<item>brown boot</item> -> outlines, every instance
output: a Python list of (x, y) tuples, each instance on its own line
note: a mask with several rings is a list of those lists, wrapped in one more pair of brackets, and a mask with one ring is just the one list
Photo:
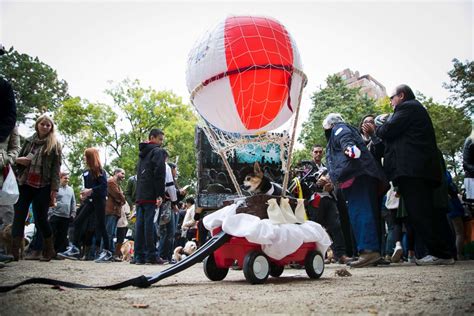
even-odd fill
[(53, 238), (51, 237), (47, 238), (44, 238), (43, 249), (42, 255), (40, 259), (40, 261), (47, 262), (54, 258), (56, 255), (55, 248), (54, 250)]
[(14, 257), (14, 261), (19, 261), (20, 257), (20, 249), (22, 248), (21, 245), (23, 241), (23, 238), (21, 237), (12, 237), (12, 244), (11, 249), (13, 257)]
[(121, 261), (122, 261), (122, 255), (121, 248), (123, 244), (121, 243), (116, 243), (115, 248), (114, 256), (114, 260)]
[(23, 259), (26, 260), (40, 260), (41, 256), (41, 251), (37, 250), (33, 250)]

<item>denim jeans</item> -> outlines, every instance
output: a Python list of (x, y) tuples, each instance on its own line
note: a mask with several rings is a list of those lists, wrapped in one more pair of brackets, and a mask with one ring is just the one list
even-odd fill
[(155, 240), (154, 236), (155, 232), (154, 224), (155, 206), (154, 204), (138, 204), (136, 208), (136, 218), (135, 243), (134, 247), (135, 255), (134, 254), (135, 260), (143, 261), (141, 260), (155, 260), (157, 257), (157, 251), (155, 245)]
[(375, 213), (374, 209), (378, 207), (377, 190), (377, 180), (372, 177), (363, 175), (356, 178), (352, 185), (349, 187), (342, 190), (348, 203), (348, 207), (351, 225), (353, 229), (359, 252), (364, 250), (369, 251), (380, 251), (380, 242), (374, 214)]
[(119, 219), (117, 216), (113, 215), (106, 215), (106, 229), (108, 237), (110, 248), (111, 249), (115, 249), (115, 245), (113, 240), (116, 235), (117, 224)]

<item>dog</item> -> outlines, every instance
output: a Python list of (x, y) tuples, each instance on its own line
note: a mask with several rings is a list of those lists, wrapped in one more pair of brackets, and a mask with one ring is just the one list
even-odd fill
[(134, 241), (132, 240), (126, 240), (122, 245), (120, 250), (122, 254), (122, 261), (131, 261), (134, 251)]
[(173, 259), (177, 262), (183, 260), (188, 256), (189, 256), (197, 250), (197, 247), (196, 242), (192, 241), (187, 241), (184, 247), (180, 246), (176, 247), (173, 254)]
[[(3, 230), (0, 233), (0, 244), (3, 248), (6, 254), (11, 255), (12, 255), (12, 224), (8, 224), (10, 225), (5, 226)], [(23, 260), (24, 254), (25, 246), (28, 242), (29, 241), (24, 238), (20, 246), (20, 253), (19, 258)]]
[(260, 166), (258, 162), (254, 163), (253, 171), (249, 172), (245, 177), (243, 182), (243, 186), (242, 188), (252, 194), (261, 194), (281, 196), (283, 188), (279, 184), (272, 182), (270, 178), (265, 175)]

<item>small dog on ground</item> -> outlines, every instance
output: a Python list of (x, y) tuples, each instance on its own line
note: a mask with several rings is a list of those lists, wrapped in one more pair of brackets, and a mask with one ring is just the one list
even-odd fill
[(280, 196), (282, 193), (282, 188), (279, 184), (272, 182), (270, 178), (264, 175), (264, 173), (260, 167), (259, 163), (255, 161), (253, 171), (247, 174), (244, 179), (243, 184), (243, 189), (247, 191), (252, 194), (258, 194), (275, 195)]
[(134, 251), (134, 241), (132, 240), (127, 240), (122, 244), (121, 249), (122, 257), (122, 261), (131, 261)]
[(197, 246), (195, 241), (187, 241), (184, 247), (180, 246), (176, 247), (173, 254), (173, 259), (177, 262), (178, 262), (185, 259), (185, 258), (193, 253), (197, 250)]
[[(12, 224), (8, 224), (0, 233), (0, 244), (1, 246), (4, 250), (6, 254), (11, 255), (12, 255)], [(25, 240), (24, 238), (20, 246), (20, 259), (23, 259), (23, 257), (25, 246)]]

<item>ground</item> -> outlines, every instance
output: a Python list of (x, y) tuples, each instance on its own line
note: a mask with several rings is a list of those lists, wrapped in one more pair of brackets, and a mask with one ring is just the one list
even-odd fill
[[(178, 274), (163, 280), (148, 289), (129, 288), (117, 291), (58, 289), (45, 285), (26, 285), (8, 293), (0, 294), (0, 315), (111, 315), (138, 314), (163, 315), (204, 314), (383, 314), (474, 314), (474, 261), (463, 261), (451, 266), (418, 267), (413, 264), (394, 264), (385, 267), (348, 269), (352, 276), (345, 277), (337, 276), (334, 272), (346, 266), (335, 264), (327, 265), (321, 278), (317, 280), (308, 279), (304, 269), (286, 269), (280, 278), (269, 278), (264, 285), (251, 285), (247, 283), (242, 271), (231, 270), (223, 281), (213, 282), (206, 279), (201, 262)], [(74, 261), (52, 261), (48, 263), (25, 261), (8, 263), (0, 272), (0, 285), (10, 284), (32, 277), (46, 277), (92, 285), (106, 285), (140, 275), (153, 275), (169, 266), (138, 266), (125, 263), (101, 263)], [(143, 304), (137, 309), (136, 304)]]

